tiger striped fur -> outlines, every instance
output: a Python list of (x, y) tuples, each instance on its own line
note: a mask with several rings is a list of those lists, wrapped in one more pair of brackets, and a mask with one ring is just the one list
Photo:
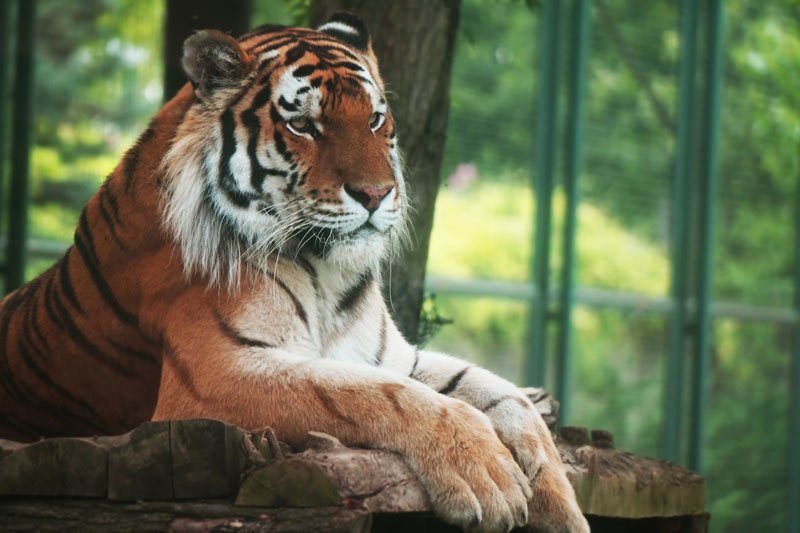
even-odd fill
[(191, 82), (167, 103), (82, 212), (72, 247), (53, 267), (0, 303), (0, 437), (24, 441), (49, 436), (122, 433), (149, 419), (219, 418), (248, 429), (271, 425), (281, 439), (299, 446), (310, 430), (325, 431), (349, 445), (386, 448), (402, 454), (428, 490), (434, 508), (443, 519), (472, 530), (503, 531), (529, 522), (548, 531), (588, 531), (550, 435), (534, 406), (515, 386), (483, 369), (446, 355), (417, 349), (406, 342), (391, 319), (380, 293), (380, 264), (403, 237), (407, 200), (395, 130), (367, 30), (356, 17), (340, 13), (317, 30), (263, 26), (237, 40), (214, 30), (198, 32), (185, 43), (184, 67)]

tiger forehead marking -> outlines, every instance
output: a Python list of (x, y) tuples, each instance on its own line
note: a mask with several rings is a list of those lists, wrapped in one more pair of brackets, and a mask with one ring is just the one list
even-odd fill
[(167, 225), (180, 241), (186, 273), (198, 272), (207, 276), (213, 284), (225, 277), (230, 284), (238, 281), (241, 259), (262, 263), (270, 254), (311, 252), (340, 266), (358, 270), (376, 267), (384, 255), (393, 249), (404, 234), (405, 190), (393, 119), (383, 93), (383, 84), (370, 43), (364, 44), (337, 25), (317, 31), (295, 28), (257, 30), (238, 41), (218, 32), (200, 32), (186, 42), (184, 66), (195, 87), (196, 102), (191, 107), (164, 162), (169, 177), (165, 205)]

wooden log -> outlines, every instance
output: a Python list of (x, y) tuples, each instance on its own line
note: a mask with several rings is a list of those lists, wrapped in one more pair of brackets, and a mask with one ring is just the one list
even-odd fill
[(577, 447), (562, 442), (559, 449), (568, 466), (568, 478), (575, 489), (579, 504), (584, 513), (608, 517), (627, 518), (670, 517), (701, 514), (705, 509), (705, 482), (702, 477), (688, 470), (666, 462), (634, 455), (629, 453), (607, 448), (599, 448), (589, 445)]
[(243, 479), (236, 500), (236, 505), (245, 506), (278, 507), (322, 507), (341, 504), (342, 497), (336, 485), (320, 467), (312, 462), (296, 458), (279, 460), (251, 472)]
[(84, 438), (53, 438), (21, 446), (4, 445), (4, 449), (10, 451), (0, 461), (0, 495), (74, 496), (85, 497), (104, 497), (106, 492), (108, 453), (106, 447), (92, 439)]
[(309, 509), (276, 509), (235, 507), (229, 502), (216, 501), (199, 503), (167, 502), (149, 502), (127, 503), (92, 500), (57, 499), (0, 499), (0, 531), (87, 532), (112, 532), (119, 533), (136, 532), (191, 531), (198, 532), (217, 531), (299, 533), (312, 531), (327, 533), (366, 532), (371, 530), (372, 519), (366, 510), (337, 507), (325, 507)]
[[(234, 507), (229, 498), (225, 512), (183, 514), (182, 507), (139, 506), (95, 500), (99, 513), (86, 518), (91, 525), (107, 515), (144, 513), (143, 522), (190, 530), (233, 529), (240, 517), (245, 530), (261, 530), (257, 515), (273, 521), (275, 507), (309, 507), (327, 517), (331, 508), (358, 510), (368, 515), (405, 517), (399, 523), (432, 531), (443, 525), (433, 520), (428, 496), (401, 456), (388, 451), (347, 448), (331, 435), (310, 432), (305, 450), (292, 451), (267, 428), (249, 433), (213, 420), (149, 423), (124, 436), (87, 439), (55, 439), (24, 445), (0, 441), (0, 494), (50, 496), (54, 495), (106, 497), (105, 460), (109, 462), (108, 498), (115, 500), (165, 498), (210, 498), (239, 493)], [(660, 521), (671, 531), (703, 531), (708, 523), (705, 508), (705, 484), (703, 478), (681, 467), (613, 449), (613, 436), (607, 432), (564, 427), (556, 440), (568, 477), (576, 490), (579, 504), (596, 524), (613, 522), (626, 531), (652, 531), (652, 520)], [(41, 507), (43, 529), (62, 514), (67, 525), (75, 513), (92, 513), (87, 507), (53, 506), (51, 500), (27, 501), (28, 508)], [(19, 501), (0, 498), (0, 515), (23, 512), (14, 506)], [(86, 490), (86, 480), (74, 476), (94, 472), (95, 485)], [(548, 397), (539, 395), (537, 405), (549, 405)], [(391, 530), (391, 522), (379, 521)], [(177, 488), (168, 494), (165, 486)]]
[(170, 422), (170, 443), (172, 462), (172, 479), (174, 498), (179, 499), (220, 497), (234, 494), (238, 488), (242, 466), (244, 462), (241, 442), (246, 434), (237, 428), (215, 420), (200, 419), (174, 421)]
[(172, 458), (170, 446), (170, 421), (146, 423), (132, 431), (115, 439), (104, 439), (104, 444), (109, 444), (108, 481), (108, 499), (113, 500), (131, 501), (142, 500), (173, 499), (172, 474)]

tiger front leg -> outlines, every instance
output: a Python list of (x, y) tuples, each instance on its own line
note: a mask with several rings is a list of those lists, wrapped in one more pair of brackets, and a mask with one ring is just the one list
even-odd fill
[(415, 364), (411, 377), (428, 385), (441, 394), (469, 403), (488, 417), (499, 438), (510, 451), (531, 482), (533, 494), (529, 507), (530, 525), (538, 531), (557, 532), (580, 532), (589, 531), (589, 527), (577, 503), (574, 491), (564, 472), (559, 455), (551, 434), (540, 414), (531, 401), (518, 387), (487, 370), (450, 356), (433, 352), (421, 351), (415, 353)]
[(496, 436), (487, 417), (464, 402), (437, 394), (423, 384), (389, 371), (346, 362), (299, 357), (280, 350), (256, 347), (227, 352), (206, 339), (183, 348), (176, 347), (166, 354), (161, 391), (154, 419), (209, 417), (226, 421), (244, 428), (271, 426), (279, 438), (296, 446), (302, 444), (309, 431), (323, 431), (336, 437), (346, 445), (388, 449), (400, 453), (404, 457), (428, 492), (436, 513), (447, 521), (473, 531), (506, 531), (526, 523), (531, 492), (527, 479), (507, 449)]

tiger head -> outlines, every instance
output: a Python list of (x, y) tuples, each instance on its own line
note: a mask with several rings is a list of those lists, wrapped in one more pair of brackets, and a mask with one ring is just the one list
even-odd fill
[(212, 29), (198, 32), (185, 41), (183, 65), (193, 87), (193, 100), (164, 160), (166, 224), (179, 243), (187, 272), (198, 272), (213, 281), (237, 282), (243, 262), (258, 263), (273, 254), (295, 255), (309, 252), (342, 268), (360, 269), (376, 266), (404, 234), (406, 206), (405, 189), (393, 118), (390, 114), (367, 28), (356, 16), (339, 13), (316, 30), (263, 26), (237, 39)]

